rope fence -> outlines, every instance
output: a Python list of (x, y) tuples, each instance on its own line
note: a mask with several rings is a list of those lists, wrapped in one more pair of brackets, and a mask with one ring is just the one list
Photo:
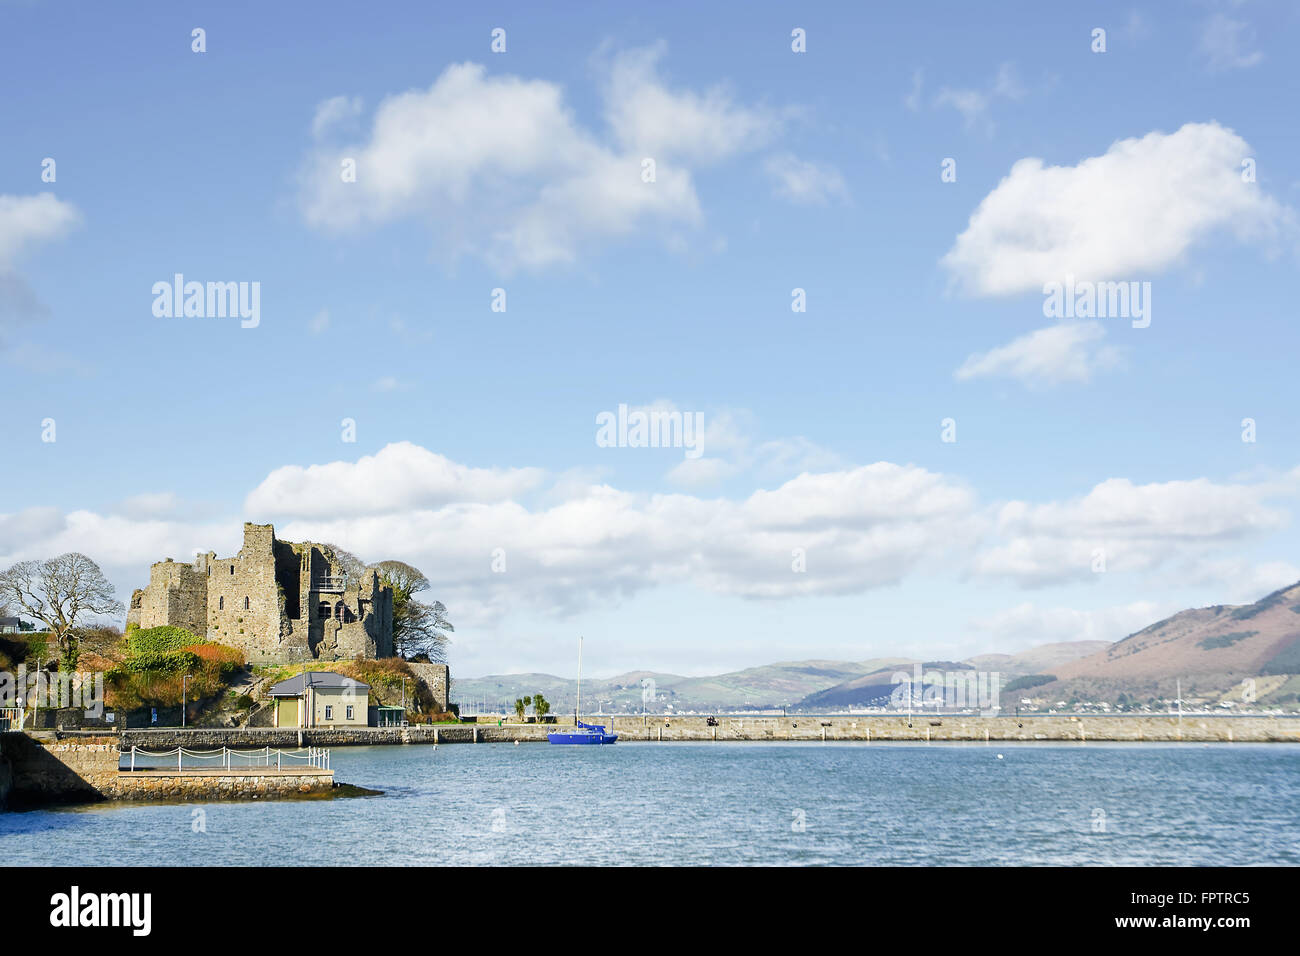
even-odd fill
[[(129, 766), (118, 769), (133, 771), (170, 769), (170, 758), (175, 758), (177, 773), (187, 769), (242, 769), (260, 767), (270, 769), (273, 765), (277, 772), (291, 771), (309, 768), (323, 770), (331, 770), (331, 753), (329, 749), (312, 747), (300, 752), (288, 751), (266, 747), (259, 750), (235, 750), (227, 747), (211, 750), (192, 750), (182, 747), (161, 751), (148, 751), (132, 746), (124, 758), (129, 757)], [(152, 761), (169, 760), (166, 766), (154, 765)], [(191, 761), (211, 761), (207, 763), (186, 763), (187, 759)], [(146, 765), (137, 766), (138, 759), (146, 761)]]

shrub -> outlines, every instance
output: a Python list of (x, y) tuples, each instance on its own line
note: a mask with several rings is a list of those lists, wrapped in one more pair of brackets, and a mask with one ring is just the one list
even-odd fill
[(212, 643), (202, 643), (189, 646), (182, 650), (192, 654), (205, 665), (214, 668), (216, 675), (225, 678), (244, 666), (245, 660), (242, 651), (223, 645)]
[(186, 629), (173, 626), (162, 626), (146, 629), (138, 629), (131, 632), (126, 636), (127, 655), (150, 654), (158, 654), (182, 650), (193, 645), (207, 643)]
[(1217, 649), (1227, 647), (1237, 642), (1256, 635), (1259, 631), (1241, 631), (1218, 635), (1203, 639), (1198, 642), (1198, 646), (1207, 650)]
[(189, 673), (199, 669), (200, 661), (199, 657), (191, 651), (183, 650), (138, 653), (130, 656), (123, 661), (119, 668), (130, 673), (153, 673), (175, 675)]
[(1038, 674), (1040, 675), (1028, 675), (1020, 677), (1014, 679), (1002, 688), (1003, 693), (1032, 688), (1053, 682), (1057, 679), (1054, 675)]

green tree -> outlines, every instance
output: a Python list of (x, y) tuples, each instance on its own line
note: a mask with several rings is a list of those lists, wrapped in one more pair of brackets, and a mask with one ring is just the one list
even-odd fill
[(522, 698), (517, 698), (514, 705), (518, 721), (523, 722), (525, 712), (532, 702), (532, 698), (527, 696)]
[(399, 561), (385, 561), (375, 566), (383, 585), (393, 589), (393, 631), (395, 650), (401, 656), (409, 658), (424, 655), (432, 662), (445, 663), (449, 634), (454, 632), (454, 626), (446, 619), (447, 609), (440, 601), (425, 603), (414, 596), (430, 588), (429, 581), (422, 572), (410, 565)]
[(539, 723), (550, 712), (550, 704), (539, 692), (533, 696), (534, 712)]

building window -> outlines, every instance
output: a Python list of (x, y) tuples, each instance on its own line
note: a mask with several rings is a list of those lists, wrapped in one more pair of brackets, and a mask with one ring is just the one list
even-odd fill
[(233, 576), (235, 572), (235, 568), (233, 564), (231, 565), (230, 566), (230, 574)]
[(325, 713), (324, 715), (326, 720), (332, 720), (332, 705), (325, 705)]
[(224, 610), (224, 596), (219, 596), (219, 601), (218, 610)]
[(244, 602), (244, 609), (249, 611), (250, 607), (250, 599), (246, 595)]
[(346, 707), (346, 720), (354, 720), (354, 707), (350, 705)]
[(318, 608), (318, 617), (323, 620), (331, 617), (332, 611), (330, 604), (327, 602), (322, 602)]

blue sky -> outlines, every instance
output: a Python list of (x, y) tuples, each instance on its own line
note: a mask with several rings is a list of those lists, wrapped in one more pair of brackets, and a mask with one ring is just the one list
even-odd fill
[[(1251, 600), (1300, 576), (1291, 515), (1300, 486), (1294, 317), (1300, 148), (1291, 110), (1300, 12), (1284, 3), (926, 5), (825, 4), (808, 13), (777, 4), (507, 5), (455, 10), (446, 5), (138, 5), (129, 20), (103, 6), (0, 2), (0, 223), (0, 433), (10, 466), (0, 471), (0, 563), (76, 549), (100, 561), (125, 598), (158, 558), (237, 549), (241, 521), (274, 521), (282, 536), (331, 540), (373, 561), (397, 556), (424, 568), (459, 626), (451, 664), (462, 674), (571, 667), (572, 639), (583, 632), (595, 671), (649, 668), (695, 673), (803, 657), (955, 656), (1059, 640), (1120, 637), (1182, 606)], [(691, 462), (680, 449), (598, 447), (595, 417), (622, 404), (703, 414), (704, 458)], [(1043, 282), (1069, 274), (1085, 281), (1151, 282), (1151, 321), (1045, 318)], [(179, 273), (190, 280), (260, 283), (260, 322), (154, 316), (152, 286)], [(356, 183), (336, 174), (345, 158), (357, 160)], [(807, 312), (791, 312), (792, 289), (806, 290)], [(956, 442), (941, 442), (942, 419), (956, 420)], [(506, 52), (491, 51), (493, 28), (506, 30)], [(793, 29), (806, 30), (806, 53), (791, 50)]]

